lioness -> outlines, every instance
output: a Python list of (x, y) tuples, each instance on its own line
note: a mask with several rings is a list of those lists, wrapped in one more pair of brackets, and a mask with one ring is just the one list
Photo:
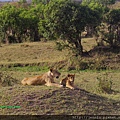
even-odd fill
[(63, 85), (60, 85), (54, 82), (54, 78), (60, 78), (58, 77), (62, 74), (60, 73), (56, 70), (54, 69), (50, 69), (48, 72), (40, 76), (36, 76), (27, 78), (25, 78), (20, 82), (24, 85), (43, 85), (50, 86), (63, 87)]
[(60, 81), (60, 84), (64, 86), (65, 87), (67, 87), (71, 89), (75, 89), (74, 83), (75, 75), (74, 73), (74, 75), (70, 74), (68, 74), (67, 77), (66, 77)]

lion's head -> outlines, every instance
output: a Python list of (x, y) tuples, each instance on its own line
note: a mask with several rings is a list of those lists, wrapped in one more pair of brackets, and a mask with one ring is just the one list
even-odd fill
[(72, 74), (68, 74), (68, 76), (67, 76), (69, 81), (72, 82), (74, 82), (75, 77), (75, 73), (74, 75)]
[(51, 67), (50, 71), (52, 76), (56, 78), (60, 78), (58, 77), (62, 74), (59, 72), (55, 69), (52, 69)]

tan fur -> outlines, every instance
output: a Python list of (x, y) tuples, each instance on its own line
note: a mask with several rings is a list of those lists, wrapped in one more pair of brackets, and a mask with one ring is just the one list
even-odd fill
[(58, 84), (54, 82), (54, 78), (60, 78), (58, 77), (62, 74), (60, 73), (56, 70), (52, 69), (51, 69), (46, 73), (44, 73), (44, 74), (40, 76), (36, 76), (27, 78), (25, 78), (20, 82), (24, 85), (43, 85), (50, 86), (63, 87), (63, 86)]
[(60, 81), (60, 84), (64, 86), (65, 87), (67, 87), (71, 89), (75, 89), (74, 83), (75, 75), (74, 73), (74, 75), (70, 74), (68, 74), (67, 77), (66, 77)]

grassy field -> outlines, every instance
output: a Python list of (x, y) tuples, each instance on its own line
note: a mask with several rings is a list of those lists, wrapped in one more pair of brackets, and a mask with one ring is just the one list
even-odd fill
[[(0, 84), (0, 106), (20, 106), (20, 108), (3, 108), (5, 109), (0, 108), (0, 115), (86, 115), (84, 114), (91, 115), (116, 115), (120, 114), (120, 86), (119, 88), (120, 83), (119, 78), (120, 80), (120, 73), (119, 69), (117, 70), (98, 70), (100, 71), (92, 70), (78, 70), (80, 71), (74, 70), (69, 71), (64, 67), (68, 64), (68, 60), (69, 53), (67, 50), (61, 51), (57, 51), (55, 48), (55, 44), (52, 40), (51, 42), (43, 42), (27, 43), (17, 44), (5, 45), (1, 45), (0, 50), (0, 68), (1, 66), (0, 73), (4, 76), (2, 76), (10, 82), (14, 77), (14, 80), (9, 87), (7, 81), (2, 88), (2, 81)], [(64, 78), (68, 73), (75, 73), (76, 76), (75, 81), (75, 85), (81, 89), (76, 90), (72, 90), (65, 88), (57, 88), (42, 86), (21, 86), (20, 81), (25, 77), (32, 76), (41, 74), (47, 71), (51, 67), (58, 68), (61, 73), (59, 80), (56, 79), (56, 82), (59, 83), (60, 79)], [(112, 91), (109, 93), (104, 93), (99, 90), (98, 83), (99, 83), (98, 78), (101, 75), (103, 78), (107, 72), (108, 77), (105, 79), (112, 80)], [(94, 40), (90, 39), (83, 39), (82, 43), (85, 51), (90, 51), (96, 44)], [(118, 66), (120, 64), (117, 57), (120, 53), (108, 53), (112, 56), (103, 56), (102, 57), (108, 59), (108, 57), (110, 62), (116, 58), (116, 62), (114, 62), (113, 67), (114, 65)], [(87, 58), (83, 58), (82, 61), (86, 60), (90, 61), (91, 60), (96, 60), (97, 58), (101, 58), (99, 55), (98, 57), (96, 53), (94, 57)], [(9, 75), (11, 77), (5, 77)]]

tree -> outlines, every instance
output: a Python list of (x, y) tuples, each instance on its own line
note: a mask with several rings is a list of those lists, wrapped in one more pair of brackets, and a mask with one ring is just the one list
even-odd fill
[(42, 10), (41, 12), (42, 7), (42, 4), (41, 4), (34, 6), (29, 6), (29, 8), (23, 7), (24, 6), (19, 7), (15, 7), (17, 6), (6, 4), (8, 5), (3, 6), (0, 10), (0, 31), (1, 31), (0, 35), (2, 38), (2, 42), (4, 39), (6, 43), (19, 43), (25, 41), (29, 38), (30, 41), (39, 41), (40, 39), (40, 35), (38, 31), (38, 25), (39, 21), (42, 16)]
[(93, 35), (98, 36), (97, 34), (97, 30), (95, 30), (96, 26), (98, 26), (98, 23), (100, 25), (103, 19), (104, 14), (107, 12), (108, 12), (109, 9), (101, 3), (104, 1), (105, 3), (105, 0), (83, 0), (82, 3), (82, 5), (87, 6), (94, 11), (96, 11), (96, 15), (94, 16), (98, 16), (95, 18), (97, 18), (97, 22), (95, 23), (93, 23), (95, 22), (90, 20), (91, 24), (87, 25), (86, 29), (87, 35), (86, 33), (86, 37), (93, 37)]
[(109, 6), (107, 5), (115, 4), (116, 0), (82, 0), (82, 4), (86, 5), (84, 4), (89, 5), (91, 3), (98, 3), (100, 6), (100, 4), (104, 6)]
[(21, 35), (23, 35), (25, 39), (26, 40), (25, 36), (26, 37), (27, 36), (28, 37), (30, 41), (39, 41), (39, 37), (38, 28), (39, 17), (37, 13), (39, 11), (36, 11), (36, 8), (31, 7), (31, 8), (27, 10), (27, 9), (22, 11), (19, 15), (21, 21), (20, 22), (21, 25), (19, 27), (19, 31), (21, 31)]
[(17, 26), (16, 26), (19, 21), (19, 11), (20, 10), (16, 9), (16, 7), (8, 4), (8, 5), (3, 6), (0, 10), (0, 28), (4, 34), (4, 38), (2, 39), (5, 39), (6, 43), (8, 43), (12, 40), (15, 41), (15, 33)]
[(104, 34), (104, 41), (106, 41), (109, 45), (113, 47), (116, 46), (120, 45), (120, 9), (114, 9), (112, 10), (107, 14), (105, 18), (105, 21), (107, 24), (106, 28), (107, 26), (107, 32), (105, 29)]
[(49, 3), (50, 0), (32, 0), (32, 3), (37, 5), (37, 4), (41, 3), (45, 4)]
[[(52, 0), (45, 6), (44, 13), (44, 19), (42, 20), (40, 20), (39, 27), (40, 33), (42, 33), (45, 38), (51, 39), (55, 39), (59, 38), (63, 40), (65, 44), (66, 41), (68, 48), (69, 46), (72, 50), (77, 56), (83, 54), (83, 48), (81, 42), (81, 34), (84, 30), (86, 26), (86, 25), (91, 24), (91, 21), (97, 22), (97, 17), (100, 17), (98, 16), (94, 16), (96, 15), (96, 11), (93, 11), (89, 8), (85, 6), (83, 6), (75, 2), (73, 2), (69, 0), (55, 0), (57, 1)], [(91, 14), (92, 12), (92, 16)]]
[(27, 3), (27, 0), (19, 0), (20, 3)]

